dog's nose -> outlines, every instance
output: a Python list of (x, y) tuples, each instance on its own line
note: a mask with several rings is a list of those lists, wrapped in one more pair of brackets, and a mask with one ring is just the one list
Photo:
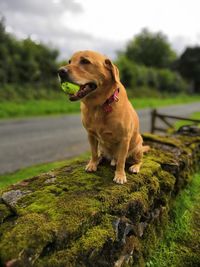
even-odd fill
[(61, 79), (67, 78), (68, 74), (68, 70), (66, 68), (62, 67), (58, 70), (58, 75), (59, 75)]

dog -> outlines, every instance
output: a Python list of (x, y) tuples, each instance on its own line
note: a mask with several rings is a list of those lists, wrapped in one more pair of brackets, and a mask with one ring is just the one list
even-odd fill
[(91, 150), (91, 158), (85, 169), (88, 172), (95, 172), (103, 156), (111, 160), (111, 166), (116, 166), (115, 175), (113, 180), (118, 184), (122, 184), (127, 182), (125, 170), (125, 165), (127, 158), (131, 164), (129, 171), (132, 173), (138, 173), (141, 167), (143, 154), (148, 148), (143, 145), (143, 140), (139, 130), (139, 119), (133, 107), (128, 99), (126, 91), (120, 80), (118, 68), (114, 65), (110, 59), (105, 56), (93, 51), (79, 51), (72, 56), (67, 65), (63, 66), (58, 70), (58, 74), (62, 83), (67, 81), (81, 86), (78, 92), (68, 96), (71, 101), (81, 100), (81, 115), (83, 125), (87, 131)]

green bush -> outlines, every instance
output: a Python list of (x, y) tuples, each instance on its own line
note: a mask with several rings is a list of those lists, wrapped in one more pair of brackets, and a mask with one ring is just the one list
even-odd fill
[(129, 98), (133, 98), (133, 99), (137, 97), (138, 98), (155, 98), (155, 99), (164, 97), (165, 95), (165, 93), (161, 93), (160, 91), (155, 88), (144, 86), (142, 86), (138, 87), (140, 86), (132, 88), (127, 89), (127, 93)]
[(125, 87), (129, 88), (132, 87), (132, 86), (134, 82), (134, 76), (136, 72), (136, 70), (135, 65), (124, 56), (121, 56), (116, 63), (117, 67), (118, 66), (120, 74), (120, 78)]
[(140, 67), (132, 62), (127, 58), (125, 56), (121, 56), (116, 62), (117, 67), (118, 66), (120, 73), (120, 78), (123, 84), (126, 88), (133, 88), (137, 86), (141, 86), (146, 84), (145, 79), (145, 67)]
[(123, 55), (121, 55), (116, 62), (116, 64), (119, 68), (121, 81), (128, 90), (142, 89), (143, 92), (147, 91), (147, 88), (150, 88), (149, 92), (150, 91), (158, 92), (159, 91), (163, 93), (184, 93), (187, 91), (188, 85), (184, 79), (177, 73), (168, 69), (158, 69), (135, 64), (135, 63), (130, 60)]
[(187, 88), (187, 86), (186, 82), (182, 79), (178, 73), (170, 71), (171, 70), (165, 69), (160, 69), (162, 70), (158, 70), (158, 89), (161, 91), (166, 91), (170, 93), (176, 93), (185, 92)]
[(149, 87), (158, 88), (158, 73), (155, 69), (150, 67), (149, 69), (148, 67), (147, 74), (147, 84)]
[(133, 39), (129, 41), (125, 49), (124, 53), (131, 61), (135, 62), (140, 65), (143, 65), (148, 67), (161, 68), (169, 68), (176, 58), (176, 52), (172, 49), (171, 45), (168, 41), (167, 36), (160, 32), (155, 33), (151, 32), (147, 29), (143, 29), (140, 33), (136, 35)]
[(59, 87), (59, 84), (55, 84), (54, 88), (49, 88), (42, 86), (44, 85), (36, 84), (35, 86), (30, 84), (22, 85), (10, 84), (6, 84), (0, 87), (0, 102), (9, 101), (15, 102), (23, 100), (45, 99), (51, 99), (60, 98), (63, 93)]
[(5, 99), (13, 100), (20, 97), (24, 99), (28, 98), (29, 99), (35, 98), (40, 96), (44, 96), (44, 90), (39, 88), (48, 88), (46, 96), (48, 97), (50, 90), (54, 92), (54, 87), (57, 91), (57, 74), (58, 62), (57, 64), (58, 51), (47, 46), (41, 43), (36, 43), (29, 38), (22, 40), (16, 39), (13, 35), (6, 32), (4, 20), (0, 18), (0, 85), (1, 83), (0, 92), (0, 97), (1, 101)]

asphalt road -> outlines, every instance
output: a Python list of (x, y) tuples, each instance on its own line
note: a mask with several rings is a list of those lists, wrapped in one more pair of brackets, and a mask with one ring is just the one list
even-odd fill
[[(78, 155), (89, 149), (86, 133), (81, 123), (80, 114), (75, 115), (64, 115), (52, 117), (44, 117), (27, 119), (1, 120), (0, 123), (0, 174), (11, 172), (24, 167), (40, 163), (49, 162), (64, 159)], [(161, 112), (167, 114), (187, 117), (192, 113), (200, 110), (200, 102), (191, 104), (172, 106), (158, 109)], [(150, 130), (150, 109), (137, 110), (140, 120), (141, 132), (146, 132)]]

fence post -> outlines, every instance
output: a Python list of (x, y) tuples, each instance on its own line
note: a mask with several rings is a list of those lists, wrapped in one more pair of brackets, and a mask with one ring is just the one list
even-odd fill
[(157, 112), (156, 108), (155, 110), (154, 108), (151, 112), (151, 133), (154, 133), (155, 129), (155, 124)]

